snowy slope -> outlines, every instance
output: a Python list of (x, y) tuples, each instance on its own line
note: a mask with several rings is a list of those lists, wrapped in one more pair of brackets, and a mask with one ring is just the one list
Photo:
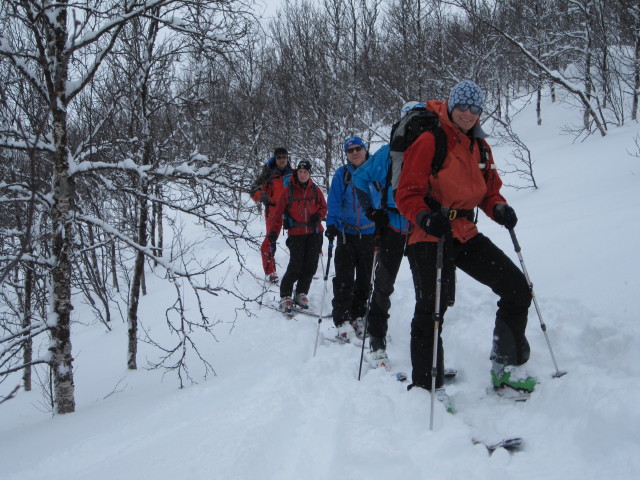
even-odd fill
[[(459, 412), (450, 416), (438, 403), (434, 431), (429, 431), (429, 393), (411, 390), (383, 370), (367, 371), (360, 382), (356, 381), (360, 350), (348, 345), (321, 344), (312, 357), (318, 319), (300, 315), (289, 321), (273, 310), (252, 306), (254, 316), (234, 315), (235, 300), (219, 296), (208, 305), (220, 321), (214, 339), (203, 339), (202, 349), (218, 375), (179, 391), (174, 378), (141, 369), (135, 372), (126, 371), (126, 325), (118, 324), (107, 334), (101, 326), (75, 325), (73, 342), (76, 370), (77, 413), (53, 418), (39, 410), (40, 392), (23, 393), (0, 407), (0, 479), (23, 480), (52, 478), (105, 480), (114, 478), (167, 480), (184, 479), (248, 480), (339, 479), (623, 479), (640, 477), (640, 325), (635, 300), (640, 293), (638, 238), (640, 231), (640, 159), (629, 156), (639, 129), (636, 123), (611, 131), (605, 139), (594, 136), (581, 143), (559, 134), (561, 126), (576, 118), (577, 112), (546, 104), (544, 126), (538, 127), (527, 109), (515, 128), (532, 149), (539, 190), (504, 190), (520, 219), (516, 231), (560, 368), (570, 373), (553, 380), (554, 368), (533, 305), (527, 332), (533, 350), (528, 369), (542, 380), (529, 402), (517, 404), (488, 395), (491, 339), (496, 296), (460, 272), (455, 306), (448, 312), (444, 326), (446, 365), (460, 369), (458, 380), (447, 386)], [(414, 296), (410, 270), (404, 262), (393, 297), (388, 352), (395, 371), (410, 372), (409, 331)], [(141, 300), (144, 322), (161, 335), (164, 311), (173, 287), (149, 276), (149, 295)], [(471, 439), (491, 441), (514, 435), (527, 439), (523, 452), (497, 451), (491, 456)], [(481, 215), (479, 228), (518, 262), (507, 232)], [(310, 302), (319, 311), (323, 282), (315, 279), (310, 294)], [(259, 294), (261, 285), (249, 276), (240, 282), (245, 293)], [(260, 272), (258, 253), (246, 251), (252, 270)], [(288, 258), (283, 241), (277, 255), (283, 273)], [(508, 153), (508, 148), (493, 149), (499, 165)], [(215, 253), (223, 245), (210, 242), (203, 255)], [(140, 357), (158, 355), (142, 344)], [(324, 310), (330, 309), (331, 285), (329, 281)], [(324, 319), (320, 328), (329, 331), (332, 321)], [(254, 231), (259, 235), (263, 224), (257, 218)]]

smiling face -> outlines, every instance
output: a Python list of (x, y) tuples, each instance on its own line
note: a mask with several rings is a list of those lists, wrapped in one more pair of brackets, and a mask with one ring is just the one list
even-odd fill
[(479, 119), (480, 113), (476, 114), (472, 113), (471, 109), (467, 109), (463, 111), (456, 106), (451, 112), (451, 116), (452, 120), (465, 134), (469, 132), (474, 126)]
[(356, 168), (363, 164), (366, 159), (366, 151), (362, 146), (358, 145), (354, 145), (346, 150), (347, 157), (350, 163), (352, 163)]

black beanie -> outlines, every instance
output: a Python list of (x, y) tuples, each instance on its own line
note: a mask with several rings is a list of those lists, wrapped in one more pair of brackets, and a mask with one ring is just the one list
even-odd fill
[(307, 170), (310, 174), (311, 172), (311, 163), (307, 160), (302, 160), (298, 163), (297, 167), (298, 169), (302, 169)]
[(285, 148), (279, 147), (277, 148), (276, 148), (274, 152), (274, 156), (283, 155), (288, 155), (288, 151)]

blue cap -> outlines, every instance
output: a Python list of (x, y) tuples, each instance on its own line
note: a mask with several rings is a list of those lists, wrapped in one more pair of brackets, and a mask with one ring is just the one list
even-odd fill
[(344, 145), (344, 150), (346, 154), (347, 149), (353, 146), (357, 145), (362, 146), (366, 151), (366, 146), (364, 142), (360, 137), (356, 136), (350, 136), (345, 140)]

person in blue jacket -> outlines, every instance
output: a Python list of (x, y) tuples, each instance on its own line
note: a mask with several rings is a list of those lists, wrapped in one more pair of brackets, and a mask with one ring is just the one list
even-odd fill
[[(410, 223), (398, 212), (393, 195), (390, 172), (391, 166), (390, 145), (386, 144), (378, 149), (374, 155), (360, 168), (354, 173), (353, 180), (360, 203), (367, 217), (375, 222), (380, 241), (371, 303), (367, 325), (370, 341), (370, 352), (367, 360), (375, 366), (383, 366), (389, 369), (390, 365), (386, 349), (386, 336), (388, 328), (389, 310), (391, 306), (390, 297), (394, 290), (394, 285), (404, 254)], [(401, 109), (401, 119), (413, 108), (425, 108), (424, 104), (415, 101), (405, 103)], [(394, 125), (391, 136), (395, 129)]]
[(336, 171), (333, 177), (328, 196), (328, 213), (326, 219), (326, 235), (332, 243), (337, 236), (335, 259), (335, 277), (333, 281), (333, 320), (338, 330), (338, 339), (347, 343), (355, 335), (359, 338), (364, 338), (365, 333), (363, 318), (366, 312), (367, 301), (369, 297), (374, 245), (375, 222), (365, 217), (365, 211), (361, 206), (352, 180), (355, 172), (363, 165), (369, 155), (364, 142), (360, 137), (352, 136), (345, 139), (344, 146), (347, 162)]

